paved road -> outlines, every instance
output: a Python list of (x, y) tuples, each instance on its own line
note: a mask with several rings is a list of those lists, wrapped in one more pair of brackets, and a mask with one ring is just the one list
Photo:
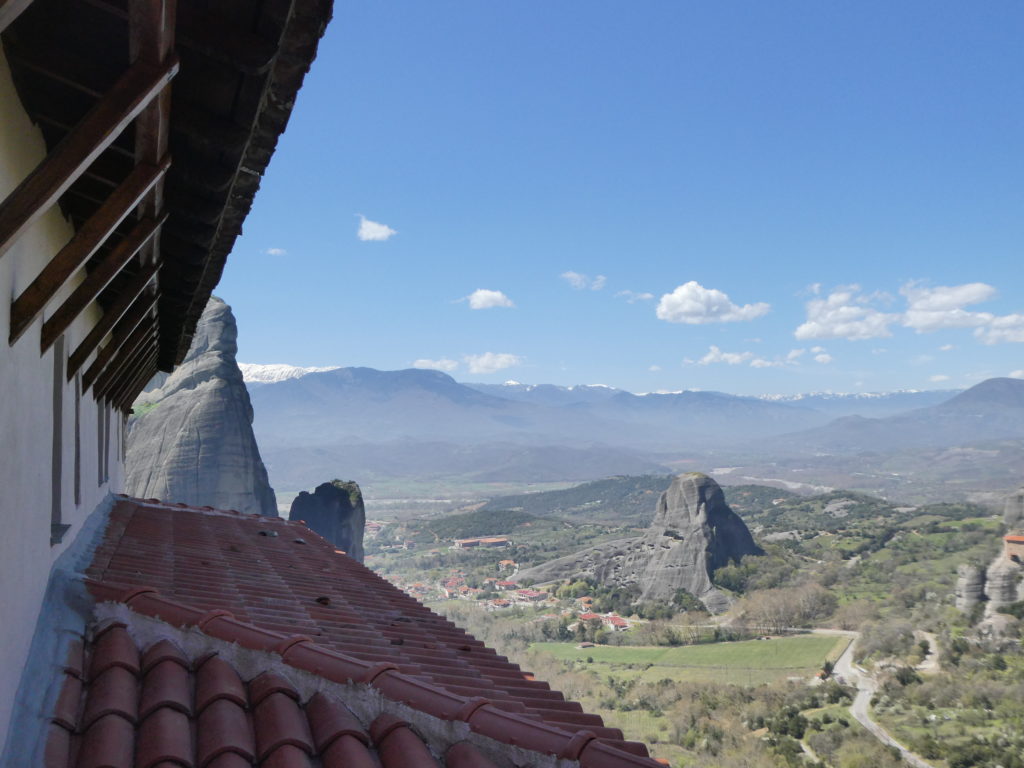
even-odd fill
[[(929, 763), (908, 749), (871, 717), (870, 702), (877, 688), (877, 682), (874, 677), (861, 667), (853, 662), (853, 652), (859, 633), (834, 630), (814, 630), (826, 634), (845, 634), (854, 638), (835, 665), (834, 674), (855, 685), (858, 690), (853, 702), (850, 707), (850, 711), (854, 718), (882, 743), (895, 747), (899, 750), (904, 761), (918, 768), (935, 768)], [(923, 663), (931, 662), (930, 669), (934, 669), (937, 664), (937, 643), (934, 635), (928, 635), (932, 650)]]

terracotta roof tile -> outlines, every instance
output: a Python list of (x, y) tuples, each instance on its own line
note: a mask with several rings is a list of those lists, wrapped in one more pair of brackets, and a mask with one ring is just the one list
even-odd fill
[(383, 768), (437, 768), (438, 764), (425, 745), (411, 729), (408, 723), (392, 715), (382, 714), (370, 726), (371, 736), (378, 749)]
[(276, 750), (286, 745), (299, 748), (309, 754), (313, 753), (312, 737), (305, 718), (296, 700), (284, 693), (274, 692), (262, 700), (254, 709), (254, 724), (256, 735), (258, 757), (263, 760)]
[(82, 721), (82, 727), (87, 730), (99, 718), (112, 714), (119, 715), (131, 723), (135, 723), (138, 715), (138, 684), (134, 674), (123, 667), (111, 666), (90, 681)]
[(365, 744), (369, 744), (369, 737), (359, 722), (342, 702), (334, 698), (318, 692), (309, 701), (306, 706), (306, 712), (317, 751), (322, 752), (337, 739), (344, 735), (350, 736)]
[(497, 766), (472, 745), (467, 742), (459, 742), (450, 747), (445, 755), (446, 768), (497, 768)]
[(133, 768), (134, 756), (135, 728), (130, 722), (117, 715), (107, 715), (94, 722), (84, 734), (75, 768)]
[(192, 715), (192, 693), (188, 668), (172, 658), (167, 658), (151, 668), (145, 673), (139, 705), (139, 718), (144, 719), (159, 708), (168, 707), (179, 711), (186, 715)]
[(78, 729), (80, 708), (82, 696), (82, 680), (70, 674), (65, 674), (63, 683), (60, 691), (52, 720), (67, 730), (72, 732)]
[(138, 731), (135, 764), (135, 768), (153, 768), (163, 762), (176, 763), (186, 766), (192, 766), (192, 738), (188, 716), (180, 711), (166, 707), (157, 710), (142, 723)]
[[(182, 740), (186, 722), (195, 746), (194, 768), (321, 766), (328, 768), (371, 768), (376, 750), (385, 768), (437, 766), (438, 761), (408, 724), (385, 717), (374, 721), (370, 734), (339, 698), (320, 692), (307, 701), (280, 671), (240, 677), (233, 660), (236, 653), (266, 652), (293, 668), (322, 677), (326, 685), (369, 684), (389, 701), (402, 703), (441, 720), (463, 720), (479, 735), (528, 750), (581, 761), (582, 768), (653, 766), (643, 745), (622, 741), (622, 734), (493, 651), (297, 523), (183, 507), (171, 510), (125, 499), (118, 502), (89, 572), (89, 589), (98, 601), (125, 602), (131, 610), (236, 646), (229, 658), (216, 655), (191, 659), (169, 641), (157, 642), (141, 658), (124, 626), (113, 626), (97, 636), (90, 670), (141, 674), (141, 737), (150, 718), (174, 723)], [(102, 717), (83, 735), (81, 757), (96, 749), (95, 728), (118, 729), (130, 743), (135, 734), (131, 718), (140, 714), (124, 704)], [(450, 751), (456, 768), (491, 768), (489, 759), (470, 744)], [(186, 766), (169, 748), (144, 754), (158, 761), (168, 756)], [(124, 726), (108, 724), (116, 717)]]
[(106, 629), (97, 641), (93, 650), (89, 671), (90, 678), (95, 679), (106, 670), (116, 666), (124, 668), (132, 674), (137, 675), (140, 669), (139, 653), (134, 643), (123, 626), (113, 625)]
[(196, 686), (195, 701), (196, 711), (201, 713), (215, 701), (226, 699), (244, 709), (248, 704), (245, 688), (238, 674), (233, 667), (217, 656), (207, 658), (199, 667), (196, 676)]
[(361, 740), (346, 734), (331, 743), (321, 756), (322, 763), (324, 768), (379, 768), (379, 764), (371, 755), (367, 748)]

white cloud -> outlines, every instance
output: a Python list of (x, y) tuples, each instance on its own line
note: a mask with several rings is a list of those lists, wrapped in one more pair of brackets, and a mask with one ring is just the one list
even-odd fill
[(651, 372), (658, 372), (662, 370), (661, 366), (657, 365), (652, 365), (647, 369)]
[(623, 290), (616, 293), (615, 296), (625, 298), (627, 302), (631, 304), (640, 301), (646, 301), (651, 300), (655, 297), (652, 293), (646, 292), (635, 292), (631, 290)]
[(368, 219), (361, 214), (357, 214), (360, 220), (360, 224), (357, 233), (358, 239), (362, 241), (386, 241), (398, 232), (388, 226)]
[(264, 249), (263, 253), (267, 255), (274, 256), (281, 256), (289, 254), (286, 249), (274, 247)]
[(465, 298), (468, 302), (471, 309), (478, 310), (499, 307), (511, 308), (515, 306), (514, 302), (506, 295), (501, 291), (485, 289), (478, 289)]
[(991, 299), (997, 293), (994, 287), (984, 283), (971, 283), (954, 286), (937, 286), (933, 288), (923, 287), (916, 283), (907, 283), (899, 291), (907, 300), (908, 306), (902, 322), (905, 327), (913, 328), (919, 333), (931, 332), (947, 328), (977, 327), (985, 325), (993, 320), (993, 315), (989, 313), (966, 311), (964, 307)]
[(605, 287), (607, 280), (606, 276), (602, 275), (598, 275), (592, 279), (587, 275), (573, 271), (566, 271), (559, 276), (567, 281), (571, 287), (577, 290), (581, 290), (588, 289), (597, 291)]
[(943, 352), (950, 351), (954, 349), (955, 349), (955, 345), (951, 344), (946, 344), (939, 347), (939, 351), (945, 351)]
[(772, 361), (761, 358), (755, 358), (750, 362), (750, 366), (754, 368), (782, 367), (783, 363), (779, 361)]
[(833, 358), (830, 354), (822, 352), (818, 354), (814, 357), (815, 362), (822, 364), (827, 364), (832, 362)]
[(799, 326), (794, 334), (797, 339), (813, 339), (842, 338), (850, 340), (859, 340), (891, 336), (889, 325), (899, 320), (899, 315), (882, 312), (868, 305), (873, 298), (861, 295), (858, 285), (837, 288), (825, 298), (807, 301), (807, 321)]
[(1011, 378), (1024, 379), (1024, 369), (1019, 369), (1021, 370), (1016, 370), (1009, 373), (1008, 376)]
[(800, 357), (806, 353), (806, 349), (800, 348), (798, 349), (793, 349), (788, 352), (786, 356), (786, 362), (795, 363)]
[(983, 327), (976, 328), (974, 334), (983, 344), (990, 345), (1003, 342), (1024, 343), (1024, 314), (1013, 314), (993, 317), (987, 325)]
[(458, 368), (458, 362), (454, 360), (446, 358), (442, 358), (437, 360), (425, 359), (418, 359), (412, 362), (412, 368), (423, 369), (428, 369), (449, 372)]
[(524, 358), (516, 354), (487, 352), (479, 355), (467, 355), (463, 358), (467, 365), (470, 373), (481, 374), (487, 374), (522, 364)]
[(950, 376), (943, 374), (937, 374), (929, 377), (929, 381), (934, 383), (938, 383), (948, 381), (950, 378)]
[(679, 286), (672, 292), (662, 296), (657, 307), (656, 314), (658, 318), (670, 322), (693, 324), (748, 321), (765, 315), (770, 309), (770, 305), (766, 303), (747, 304), (740, 306), (733, 303), (725, 293), (716, 289), (706, 289), (694, 280)]
[(725, 363), (729, 365), (736, 365), (747, 361), (755, 356), (750, 352), (734, 353), (724, 352), (717, 346), (711, 345), (708, 352), (697, 363), (703, 365), (718, 363)]

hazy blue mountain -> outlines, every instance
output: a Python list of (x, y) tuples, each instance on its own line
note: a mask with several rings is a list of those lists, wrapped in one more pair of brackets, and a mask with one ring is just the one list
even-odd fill
[(911, 449), (929, 449), (963, 445), (980, 441), (1024, 438), (1024, 379), (996, 378), (984, 381), (936, 405), (882, 418), (866, 418), (859, 416), (848, 416), (837, 419), (824, 426), (762, 441), (756, 446), (764, 452), (781, 450), (800, 453), (831, 453), (850, 454), (866, 452), (886, 453)]
[(780, 396), (761, 396), (761, 399), (807, 407), (833, 417), (856, 415), (867, 417), (878, 417), (894, 415), (898, 413), (939, 404), (957, 395), (961, 390), (906, 390), (901, 391), (874, 393), (814, 393)]

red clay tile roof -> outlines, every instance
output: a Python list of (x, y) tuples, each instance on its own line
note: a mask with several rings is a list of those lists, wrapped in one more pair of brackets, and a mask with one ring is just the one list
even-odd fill
[[(46, 747), (45, 768), (168, 768), (173, 767), (226, 768), (259, 766), (265, 768), (378, 768), (437, 768), (440, 764), (408, 722), (386, 712), (374, 717), (367, 729), (335, 690), (320, 690), (304, 698), (286, 678), (270, 670), (245, 681), (237, 669), (220, 655), (205, 654), (192, 659), (172, 640), (162, 639), (141, 650), (124, 624), (105, 624), (87, 648), (79, 644), (72, 653)], [(470, 743), (461, 741), (449, 747), (445, 761), (449, 768), (495, 768), (495, 764)]]
[(1024, 534), (1009, 534), (1004, 537), (1006, 542), (1019, 543), (1024, 543)]
[[(479, 734), (529, 750), (578, 759), (583, 767), (654, 766), (643, 744), (622, 741), (622, 734), (518, 667), (332, 546), (302, 525), (281, 520), (121, 498), (114, 506), (103, 538), (86, 572), (96, 599), (126, 603), (133, 611), (251, 649), (279, 654), (288, 665), (340, 683), (355, 681), (373, 686), (388, 699), (404, 703), (435, 717), (464, 721)], [(219, 699), (245, 702), (245, 692), (223, 666), (211, 660), (208, 683), (196, 679), (195, 712), (218, 692), (235, 691)], [(282, 702), (266, 710), (267, 740), (276, 723), (286, 734), (300, 728), (293, 709)], [(270, 741), (256, 754), (261, 761), (289, 745), (288, 755), (308, 754), (306, 741)], [(91, 658), (131, 658), (128, 647), (109, 648), (108, 632), (101, 637)], [(128, 732), (115, 722), (113, 735), (103, 737), (115, 740)], [(95, 719), (106, 723), (111, 714), (125, 721), (124, 715), (105, 711)], [(112, 665), (134, 675), (142, 671), (120, 662)]]

